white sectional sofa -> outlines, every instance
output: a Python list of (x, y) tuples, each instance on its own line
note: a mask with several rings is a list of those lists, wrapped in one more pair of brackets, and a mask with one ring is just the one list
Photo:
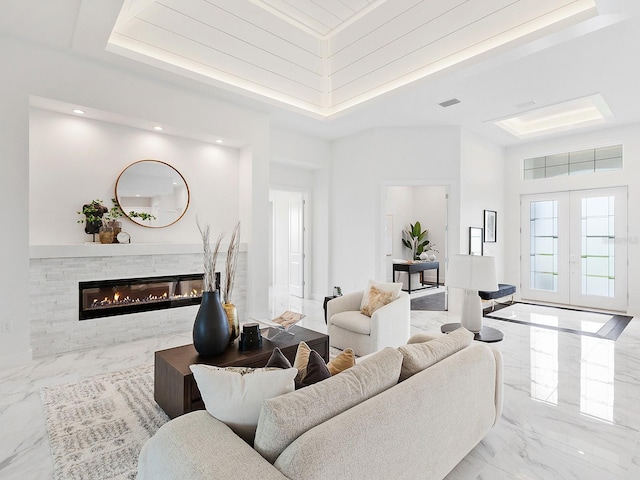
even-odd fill
[[(138, 480), (188, 479), (340, 479), (442, 479), (483, 439), (500, 417), (502, 409), (502, 356), (494, 347), (469, 340), (470, 332), (460, 330), (455, 334), (433, 338), (426, 336), (412, 337), (409, 345), (398, 348), (386, 348), (369, 356), (350, 369), (314, 385), (263, 402), (253, 448), (238, 437), (225, 425), (204, 411), (190, 413), (168, 422), (145, 445), (139, 457)], [(408, 376), (407, 369), (421, 370), (398, 383), (399, 378)], [(435, 363), (422, 369), (425, 364)]]

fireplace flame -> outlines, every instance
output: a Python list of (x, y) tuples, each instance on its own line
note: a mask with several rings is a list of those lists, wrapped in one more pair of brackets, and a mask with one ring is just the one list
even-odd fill
[(106, 296), (101, 300), (97, 298), (93, 298), (89, 307), (92, 309), (99, 309), (136, 304), (160, 302), (169, 300), (185, 298), (194, 298), (202, 296), (202, 291), (195, 288), (191, 288), (193, 289), (182, 294), (172, 294), (168, 292), (164, 292), (160, 294), (149, 294), (145, 297), (131, 297), (130, 295), (119, 292), (115, 292), (111, 298)]

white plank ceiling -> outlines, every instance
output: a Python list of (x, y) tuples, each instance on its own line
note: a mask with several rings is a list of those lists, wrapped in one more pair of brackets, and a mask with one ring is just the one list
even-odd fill
[(232, 0), (126, 0), (109, 41), (109, 50), (156, 66), (233, 90), (266, 97), (320, 117), (328, 117), (376, 96), (453, 66), (541, 36), (597, 14), (594, 0)]

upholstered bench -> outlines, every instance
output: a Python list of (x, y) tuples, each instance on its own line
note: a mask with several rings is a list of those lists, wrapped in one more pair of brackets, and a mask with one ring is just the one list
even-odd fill
[(516, 291), (515, 285), (505, 284), (498, 284), (498, 290), (494, 291), (479, 291), (478, 293), (481, 299), (484, 300), (491, 301), (491, 310), (493, 311), (495, 307), (496, 299), (504, 298), (511, 295), (511, 299), (510, 303), (513, 304), (513, 296)]

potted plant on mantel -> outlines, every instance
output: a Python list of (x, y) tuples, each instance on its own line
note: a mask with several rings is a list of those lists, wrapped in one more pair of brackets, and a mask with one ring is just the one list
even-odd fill
[[(122, 228), (122, 223), (117, 219), (124, 217), (125, 215), (119, 204), (115, 198), (111, 198), (112, 206), (108, 213), (105, 217), (107, 221), (107, 227), (111, 227), (113, 230), (113, 237), (114, 235), (113, 243), (118, 243), (117, 236), (120, 232)], [(148, 221), (157, 219), (154, 215), (144, 212), (140, 212), (130, 211), (128, 215), (129, 218), (139, 218), (144, 221)]]
[(108, 212), (108, 208), (102, 205), (102, 200), (96, 199), (82, 206), (82, 210), (77, 212), (79, 215), (83, 215), (86, 217), (77, 221), (77, 223), (85, 223), (85, 233), (93, 235), (93, 240), (95, 243), (95, 234), (98, 233), (103, 224), (103, 215)]
[[(102, 204), (102, 200), (96, 199), (84, 205), (81, 211), (77, 212), (78, 214), (85, 215), (85, 219), (78, 220), (78, 223), (86, 223), (84, 231), (88, 234), (93, 234), (93, 240), (95, 243), (95, 233), (99, 234), (100, 243), (104, 244), (113, 243), (118, 243), (117, 236), (123, 226), (118, 219), (126, 216), (115, 198), (111, 198), (112, 206), (110, 210)], [(148, 213), (131, 211), (128, 215), (129, 218), (139, 218), (146, 221), (157, 219), (154, 215)]]

